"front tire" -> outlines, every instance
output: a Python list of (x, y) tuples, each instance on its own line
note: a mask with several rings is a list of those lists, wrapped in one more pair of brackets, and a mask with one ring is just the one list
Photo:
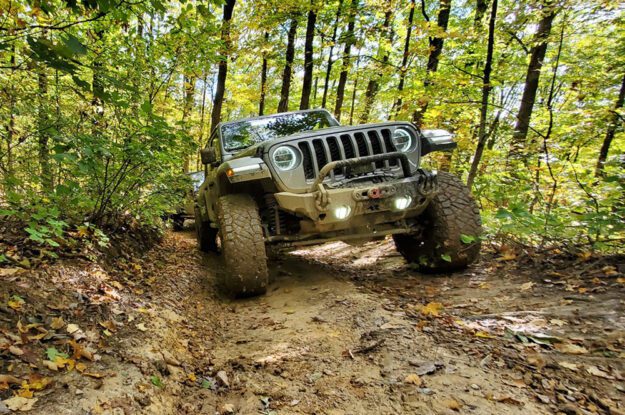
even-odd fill
[(211, 227), (209, 221), (203, 221), (199, 208), (196, 206), (194, 210), (196, 235), (199, 250), (203, 252), (217, 252), (218, 250), (216, 239), (217, 235), (217, 230)]
[(257, 205), (253, 198), (244, 194), (232, 194), (221, 197), (218, 204), (217, 211), (222, 250), (227, 269), (223, 284), (225, 289), (232, 295), (236, 297), (245, 297), (265, 294), (268, 283), (267, 257), (262, 227)]
[(430, 273), (449, 272), (464, 269), (478, 258), (481, 244), (480, 237), (482, 232), (481, 221), (479, 210), (469, 190), (459, 178), (447, 172), (439, 172), (437, 177), (439, 191), (419, 218), (423, 226), (421, 235), (403, 234), (394, 235), (393, 238), (397, 249), (407, 261), (416, 264), (420, 271)]

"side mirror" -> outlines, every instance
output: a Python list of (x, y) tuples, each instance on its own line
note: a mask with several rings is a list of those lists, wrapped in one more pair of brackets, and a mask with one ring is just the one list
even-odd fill
[(216, 149), (213, 147), (207, 147), (200, 150), (201, 160), (204, 165), (206, 165), (214, 163), (217, 161), (217, 156)]

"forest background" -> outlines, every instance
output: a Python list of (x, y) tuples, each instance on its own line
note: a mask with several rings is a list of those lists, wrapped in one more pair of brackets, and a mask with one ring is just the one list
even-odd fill
[[(186, 172), (201, 169), (198, 155), (213, 126), (223, 120), (308, 108), (328, 108), (344, 125), (389, 120), (408, 120), (423, 128), (444, 128), (453, 132), (460, 147), (452, 154), (429, 156), (429, 168), (454, 171), (470, 185), (481, 207), (487, 238), (527, 247), (570, 249), (580, 252), (620, 250), (625, 238), (625, 143), (623, 102), (625, 98), (625, 5), (615, 0), (308, 0), (203, 2), (154, 0), (0, 0), (0, 219), (20, 224), (24, 234), (45, 253), (72, 238), (91, 237), (103, 245), (123, 216), (144, 224), (159, 224), (161, 215), (179, 204)], [(0, 251), (0, 262), (11, 260)]]

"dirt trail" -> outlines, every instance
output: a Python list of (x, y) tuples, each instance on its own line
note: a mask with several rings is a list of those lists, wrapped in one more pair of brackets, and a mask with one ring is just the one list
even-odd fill
[[(266, 297), (235, 301), (217, 296), (216, 283), (223, 265), (220, 256), (199, 254), (191, 232), (171, 234), (143, 260), (150, 268), (142, 270), (146, 288), (120, 309), (116, 317), (123, 327), (101, 351), (102, 357), (92, 370), (115, 375), (92, 380), (73, 372), (66, 375), (56, 392), (40, 398), (34, 413), (84, 414), (88, 413), (203, 414), (226, 413), (253, 414), (443, 414), (454, 413), (491, 414), (593, 413), (587, 408), (618, 414), (623, 395), (620, 375), (623, 354), (607, 363), (594, 356), (594, 366), (608, 377), (599, 394), (574, 382), (587, 376), (581, 364), (564, 376), (542, 352), (544, 346), (532, 342), (515, 344), (498, 337), (497, 326), (501, 321), (527, 328), (528, 321), (499, 315), (510, 310), (512, 290), (522, 280), (501, 280), (498, 268), (477, 268), (457, 277), (422, 277), (409, 270), (385, 243), (356, 248), (334, 244), (292, 253), (283, 260), (269, 264), (274, 278)], [(622, 292), (612, 296), (612, 317), (604, 321), (623, 327)], [(520, 299), (527, 297), (547, 308), (546, 296), (532, 295), (520, 290)], [(468, 318), (468, 316), (497, 314), (498, 318)], [(588, 401), (590, 392), (597, 401)]]

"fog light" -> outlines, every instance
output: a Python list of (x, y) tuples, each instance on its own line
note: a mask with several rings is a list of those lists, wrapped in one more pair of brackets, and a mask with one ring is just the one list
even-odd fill
[(345, 206), (339, 206), (335, 208), (334, 209), (334, 215), (336, 219), (343, 220), (347, 218), (349, 216), (351, 212), (351, 206), (347, 206), (343, 205)]
[(394, 206), (396, 210), (403, 210), (407, 208), (411, 203), (412, 201), (412, 197), (408, 195), (405, 196), (394, 198)]

